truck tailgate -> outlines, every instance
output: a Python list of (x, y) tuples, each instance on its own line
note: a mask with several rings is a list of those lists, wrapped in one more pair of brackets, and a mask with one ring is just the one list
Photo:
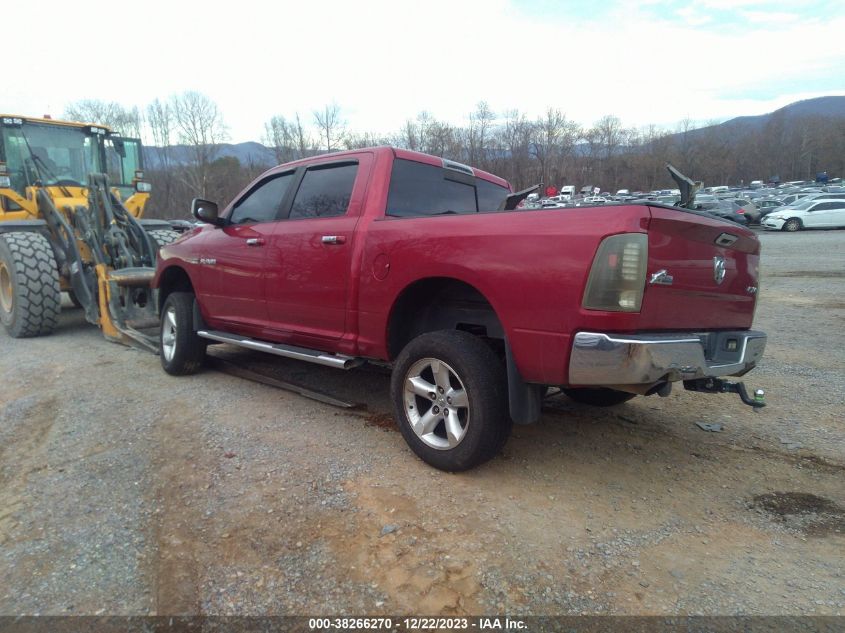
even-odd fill
[[(639, 328), (645, 330), (743, 329), (751, 327), (756, 303), (760, 244), (753, 232), (738, 225), (683, 211), (650, 206), (651, 216), (649, 227), (649, 260)], [(662, 271), (666, 271), (665, 275), (654, 278)]]

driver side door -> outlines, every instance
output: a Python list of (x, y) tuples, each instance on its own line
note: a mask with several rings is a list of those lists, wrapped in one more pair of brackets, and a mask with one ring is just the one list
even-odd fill
[(294, 178), (294, 171), (273, 174), (259, 181), (231, 205), (224, 217), (229, 218), (226, 225), (211, 232), (204, 242), (200, 262), (206, 282), (206, 296), (202, 298), (208, 312), (227, 329), (245, 334), (253, 334), (266, 325), (267, 313), (264, 283), (264, 271), (270, 237), (273, 233), (283, 201)]

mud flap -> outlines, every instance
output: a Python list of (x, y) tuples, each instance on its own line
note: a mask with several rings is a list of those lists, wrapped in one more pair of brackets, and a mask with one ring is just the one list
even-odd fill
[(512, 421), (516, 424), (524, 425), (534, 423), (539, 420), (541, 414), (544, 386), (535, 384), (526, 383), (523, 379), (515, 362), (509, 345), (506, 340), (505, 344), (508, 390), (509, 411)]

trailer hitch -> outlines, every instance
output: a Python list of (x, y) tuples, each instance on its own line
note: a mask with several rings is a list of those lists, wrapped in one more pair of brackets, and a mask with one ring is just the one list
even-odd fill
[(743, 403), (752, 407), (756, 410), (766, 406), (765, 399), (765, 392), (761, 389), (754, 390), (753, 398), (749, 395), (743, 382), (732, 382), (716, 378), (702, 378), (700, 379), (684, 381), (684, 386), (686, 390), (706, 393), (737, 393), (740, 397)]

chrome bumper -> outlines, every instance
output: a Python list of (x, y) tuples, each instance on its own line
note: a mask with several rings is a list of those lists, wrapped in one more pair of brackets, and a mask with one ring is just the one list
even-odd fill
[(763, 355), (767, 334), (757, 331), (718, 331), (720, 332), (635, 335), (622, 335), (586, 332), (575, 334), (569, 365), (569, 385), (655, 385), (660, 383), (709, 377), (742, 375), (754, 367)]

